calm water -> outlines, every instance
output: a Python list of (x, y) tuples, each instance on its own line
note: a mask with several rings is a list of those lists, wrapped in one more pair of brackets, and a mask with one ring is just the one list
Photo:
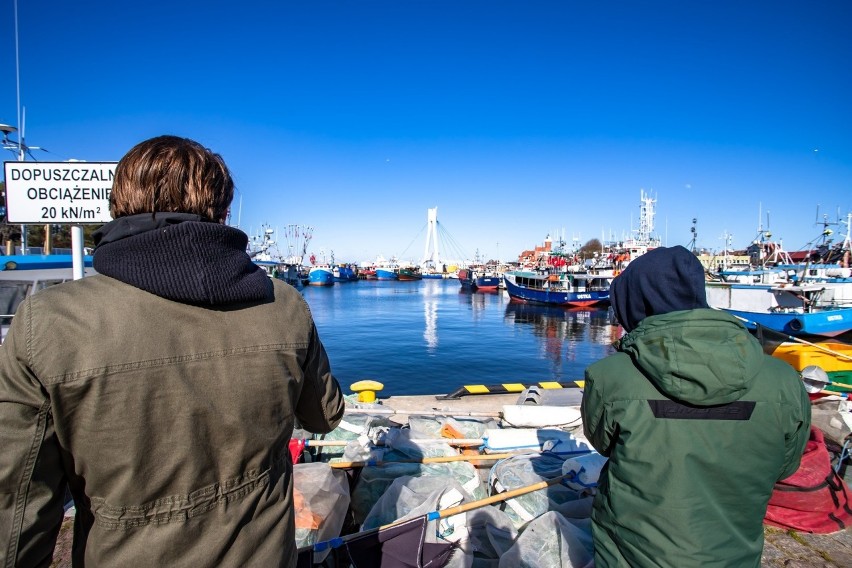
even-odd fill
[(368, 281), (337, 283), (331, 287), (306, 287), (303, 293), (313, 313), (319, 333), (329, 355), (333, 372), (347, 393), (351, 384), (361, 379), (375, 379), (386, 385), (381, 396), (449, 393), (462, 385), (510, 382), (568, 381), (582, 379), (584, 367), (612, 352), (611, 344), (620, 332), (607, 309), (586, 309), (572, 310), (510, 303), (505, 294), (462, 291), (458, 279), (404, 282)]

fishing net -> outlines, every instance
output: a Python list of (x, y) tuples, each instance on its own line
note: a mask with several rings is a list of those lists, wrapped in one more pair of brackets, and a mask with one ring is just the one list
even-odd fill
[[(580, 491), (575, 490), (560, 484), (554, 484), (547, 488), (515, 497), (507, 500), (505, 510), (518, 528), (549, 511), (557, 511), (567, 517), (580, 519), (590, 517), (593, 498)], [(499, 461), (492, 467), (489, 479), (489, 486), (493, 493), (499, 493), (530, 485), (558, 477), (562, 475), (562, 468), (565, 458), (549, 453), (516, 455)]]
[[(314, 456), (316, 461), (330, 462), (339, 461), (355, 461), (369, 459), (380, 459), (380, 457), (370, 452), (371, 441), (384, 437), (385, 433), (395, 425), (385, 416), (373, 416), (366, 414), (346, 414), (338, 426), (332, 431), (322, 436), (323, 441), (341, 441), (350, 442), (350, 444), (338, 446), (326, 446), (318, 449)], [(311, 438), (310, 434), (306, 437)]]
[[(308, 546), (338, 536), (343, 528), (350, 500), (348, 480), (345, 472), (333, 469), (322, 463), (294, 464), (293, 473), (293, 492), (297, 547)], [(314, 560), (321, 563), (326, 553), (315, 556)]]
[(379, 499), (396, 479), (407, 476), (412, 477), (418, 477), (425, 476), (442, 478), (444, 483), (448, 485), (452, 481), (457, 481), (472, 498), (479, 499), (486, 497), (486, 493), (475, 467), (471, 463), (462, 461), (446, 463), (386, 463), (379, 467), (364, 467), (352, 492), (351, 497), (352, 509), (354, 522), (361, 524)]
[(492, 418), (481, 419), (469, 418), (438, 417), (410, 416), (408, 423), (414, 437), (419, 438), (481, 438), (489, 428), (499, 427), (497, 421)]
[[(495, 507), (485, 506), (445, 518), (429, 521), (425, 542), (453, 542), (457, 548), (447, 564), (446, 568), (497, 568), (501, 556), (514, 545), (518, 532), (507, 515)], [(450, 478), (425, 477), (404, 477), (395, 480), (376, 503), (364, 522), (362, 530), (368, 530), (404, 518), (412, 518), (473, 501), (473, 499), (459, 483)]]
[(512, 547), (501, 558), (497, 568), (594, 568), (594, 550), (590, 520), (569, 520), (556, 511), (549, 511), (529, 522), (523, 529)]

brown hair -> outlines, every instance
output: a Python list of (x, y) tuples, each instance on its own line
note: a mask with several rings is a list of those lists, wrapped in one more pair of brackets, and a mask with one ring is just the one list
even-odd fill
[(117, 164), (110, 200), (110, 212), (113, 218), (145, 213), (164, 212), (192, 213), (213, 221), (224, 220), (233, 197), (234, 185), (230, 173), (221, 156), (192, 140), (175, 136), (164, 135), (141, 142), (132, 148)]

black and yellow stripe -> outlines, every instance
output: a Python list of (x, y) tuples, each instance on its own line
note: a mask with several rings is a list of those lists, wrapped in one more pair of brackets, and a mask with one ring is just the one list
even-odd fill
[(520, 393), (529, 388), (537, 386), (543, 389), (583, 388), (584, 384), (583, 380), (566, 382), (548, 381), (533, 383), (505, 383), (490, 385), (465, 385), (460, 387), (452, 393), (441, 395), (437, 395), (436, 399), (442, 400), (455, 399), (470, 395), (505, 394)]

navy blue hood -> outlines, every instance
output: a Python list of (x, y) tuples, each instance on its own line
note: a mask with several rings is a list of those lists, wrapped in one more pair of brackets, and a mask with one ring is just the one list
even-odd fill
[(677, 311), (701, 308), (708, 308), (705, 291), (705, 275), (704, 268), (695, 256), (682, 246), (656, 248), (631, 261), (623, 272), (613, 280), (610, 290), (610, 300), (618, 321), (627, 332), (632, 331), (645, 317)]

